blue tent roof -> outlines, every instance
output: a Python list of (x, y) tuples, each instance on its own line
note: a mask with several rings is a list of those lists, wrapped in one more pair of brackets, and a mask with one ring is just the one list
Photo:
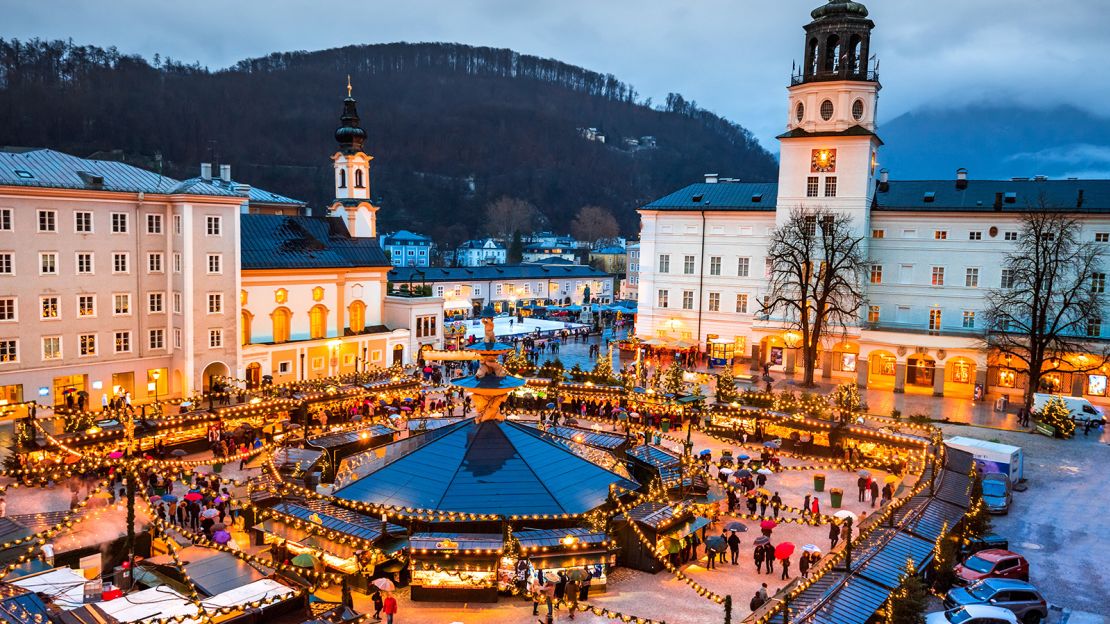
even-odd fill
[(626, 488), (636, 488), (637, 484), (581, 458), (525, 426), (510, 421), (478, 423), (468, 420), (453, 425), (437, 439), (406, 454), (337, 491), (336, 496), (353, 501), (454, 512), (511, 515), (577, 514), (592, 510), (606, 501), (611, 483)]

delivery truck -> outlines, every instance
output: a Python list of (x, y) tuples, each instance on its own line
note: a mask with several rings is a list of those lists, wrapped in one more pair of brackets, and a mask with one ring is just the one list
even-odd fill
[(1023, 452), (1021, 447), (1003, 444), (969, 437), (957, 436), (945, 440), (945, 444), (952, 448), (971, 453), (981, 472), (986, 473), (1000, 473), (1009, 476), (1011, 484), (1016, 484), (1023, 479)]

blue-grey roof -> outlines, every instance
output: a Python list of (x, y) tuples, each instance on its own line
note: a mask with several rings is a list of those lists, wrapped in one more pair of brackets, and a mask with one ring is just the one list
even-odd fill
[[(550, 426), (545, 429), (547, 434), (556, 436), (582, 444), (608, 450), (616, 449), (626, 442), (626, 437), (621, 434), (590, 430), (592, 429), (566, 426)], [(538, 423), (526, 423), (526, 426), (538, 427)]]
[(467, 420), (448, 427), (443, 435), (342, 488), (334, 494), (338, 497), (359, 502), (444, 511), (503, 515), (581, 514), (605, 504), (611, 483), (633, 489), (638, 485), (594, 464), (543, 438), (527, 427), (509, 421), (477, 423)]
[(716, 183), (695, 183), (645, 205), (644, 210), (685, 210), (728, 211), (742, 210), (751, 211), (775, 211), (777, 197), (777, 183), (753, 183), (720, 182)]
[(371, 439), (395, 434), (396, 430), (381, 424), (373, 424), (369, 426), (352, 430), (322, 435), (308, 439), (307, 444), (314, 448), (331, 449), (358, 442), (363, 439), (361, 434), (365, 433)]
[(50, 612), (40, 597), (35, 593), (14, 585), (3, 583), (0, 587), (0, 623), (7, 624), (25, 624), (29, 622), (50, 622), (52, 618)]
[(597, 254), (623, 254), (626, 252), (625, 248), (615, 245), (611, 246), (606, 246), (592, 252), (590, 253)]
[(542, 252), (556, 253), (556, 249), (558, 253), (573, 253), (576, 249), (573, 245), (569, 244), (565, 245), (557, 244), (552, 245), (540, 243), (530, 243), (524, 246), (524, 251), (533, 253)]
[(853, 578), (851, 582), (845, 583), (834, 587), (835, 594), (809, 618), (804, 620), (808, 624), (865, 624), (886, 600), (891, 590), (861, 578)]
[[(321, 501), (310, 501), (302, 504), (280, 503), (272, 508), (275, 512), (301, 520), (318, 524), (325, 529), (372, 542), (386, 535), (403, 535), (406, 531), (403, 527), (383, 522), (378, 519), (347, 509)], [(281, 521), (280, 515), (273, 519)]]
[(27, 150), (0, 150), (0, 185), (93, 190), (134, 193), (139, 192), (155, 194), (187, 194), (232, 197), (238, 196), (233, 190), (221, 188), (210, 183), (187, 184), (160, 174), (120, 162), (81, 158), (49, 149), (31, 149)]
[(356, 238), (351, 236), (344, 221), (337, 217), (320, 217), (241, 214), (240, 229), (242, 269), (248, 270), (314, 268), (338, 268), (389, 267), (390, 263), (375, 237)]
[(418, 243), (422, 242), (426, 243), (430, 243), (432, 239), (427, 236), (406, 230), (400, 230), (390, 234), (385, 234), (383, 237), (384, 244), (403, 243)]
[(608, 535), (602, 531), (597, 531), (584, 527), (573, 527), (568, 529), (545, 529), (523, 530), (513, 532), (513, 536), (522, 548), (562, 547), (562, 539), (569, 535), (575, 537), (579, 546), (598, 545), (608, 540)]
[(388, 280), (392, 282), (424, 281), (429, 282), (464, 282), (517, 279), (598, 278), (609, 278), (609, 274), (585, 265), (554, 265), (534, 263), (494, 265), (472, 267), (395, 267), (389, 273)]
[(487, 248), (493, 250), (503, 250), (507, 248), (499, 242), (489, 238), (484, 239), (476, 239), (468, 240), (459, 245), (458, 249), (488, 249), (484, 246), (488, 243), (492, 243), (492, 247)]
[(1041, 209), (1043, 197), (1044, 207), (1067, 212), (1110, 212), (1110, 180), (1048, 180), (1026, 179), (1022, 180), (968, 180), (966, 188), (957, 188), (955, 180), (890, 181), (886, 191), (881, 188), (875, 194), (876, 210), (944, 212), (995, 212), (996, 199), (1001, 201), (999, 212), (1023, 212)]
[[(916, 569), (922, 569), (925, 562), (931, 558), (935, 543), (901, 532), (896, 532), (881, 544), (873, 555), (864, 559), (867, 547), (866, 543), (859, 546), (858, 556), (862, 562), (855, 570), (856, 574), (892, 590), (899, 585), (908, 560), (912, 559)], [(894, 532), (896, 529), (883, 529), (876, 531), (871, 535), (881, 540), (875, 533), (887, 531)]]
[(630, 457), (658, 469), (675, 465), (680, 462), (680, 458), (676, 455), (666, 450), (659, 447), (644, 444), (628, 449), (625, 453)]
[[(498, 534), (466, 533), (429, 532), (425, 533), (415, 533), (410, 536), (410, 546), (413, 553), (423, 550), (489, 550), (496, 551), (504, 548), (504, 539), (502, 535)], [(455, 543), (448, 548), (447, 543)]]
[(181, 188), (186, 188), (194, 186), (213, 186), (237, 195), (235, 188), (241, 185), (250, 187), (247, 197), (251, 204), (273, 204), (304, 207), (306, 202), (285, 196), (233, 180), (225, 181), (218, 177), (206, 181), (198, 176), (181, 182)]

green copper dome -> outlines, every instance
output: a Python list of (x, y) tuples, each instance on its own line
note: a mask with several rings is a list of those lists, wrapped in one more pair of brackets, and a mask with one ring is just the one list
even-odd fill
[(831, 0), (826, 4), (814, 9), (811, 13), (811, 17), (815, 20), (836, 16), (867, 17), (868, 13), (866, 6), (861, 3), (848, 0)]

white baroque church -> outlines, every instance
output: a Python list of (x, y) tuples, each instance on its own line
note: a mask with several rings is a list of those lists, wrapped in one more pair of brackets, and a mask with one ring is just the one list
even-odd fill
[[(747, 361), (754, 371), (765, 366), (789, 374), (801, 369), (798, 335), (782, 320), (761, 311), (770, 287), (767, 251), (771, 231), (797, 207), (826, 208), (847, 213), (865, 241), (865, 256), (871, 259), (858, 323), (825, 340), (818, 358), (818, 377), (835, 383), (854, 379), (860, 387), (970, 397), (977, 391), (1015, 395), (1023, 390), (1027, 379), (1017, 363), (988, 353), (981, 345), (986, 292), (1006, 285), (1000, 259), (1017, 246), (1022, 214), (1043, 205), (1073, 212), (1083, 225), (1082, 239), (1110, 245), (1110, 180), (1049, 180), (1042, 177), (995, 180), (970, 180), (968, 171), (954, 166), (952, 179), (895, 181), (880, 167), (882, 143), (876, 117), (880, 83), (869, 45), (874, 25), (864, 4), (846, 0), (831, 0), (811, 12), (812, 21), (805, 26), (804, 62), (789, 84), (778, 183), (748, 183), (714, 174), (642, 207), (637, 335), (652, 344), (696, 344), (717, 363)], [(1107, 401), (1107, 369), (1080, 373), (1052, 372), (1046, 381), (1057, 391)], [(1091, 340), (1102, 341), (1108, 332), (1096, 320)], [(1105, 284), (1105, 275), (1095, 275), (1092, 284)]]

